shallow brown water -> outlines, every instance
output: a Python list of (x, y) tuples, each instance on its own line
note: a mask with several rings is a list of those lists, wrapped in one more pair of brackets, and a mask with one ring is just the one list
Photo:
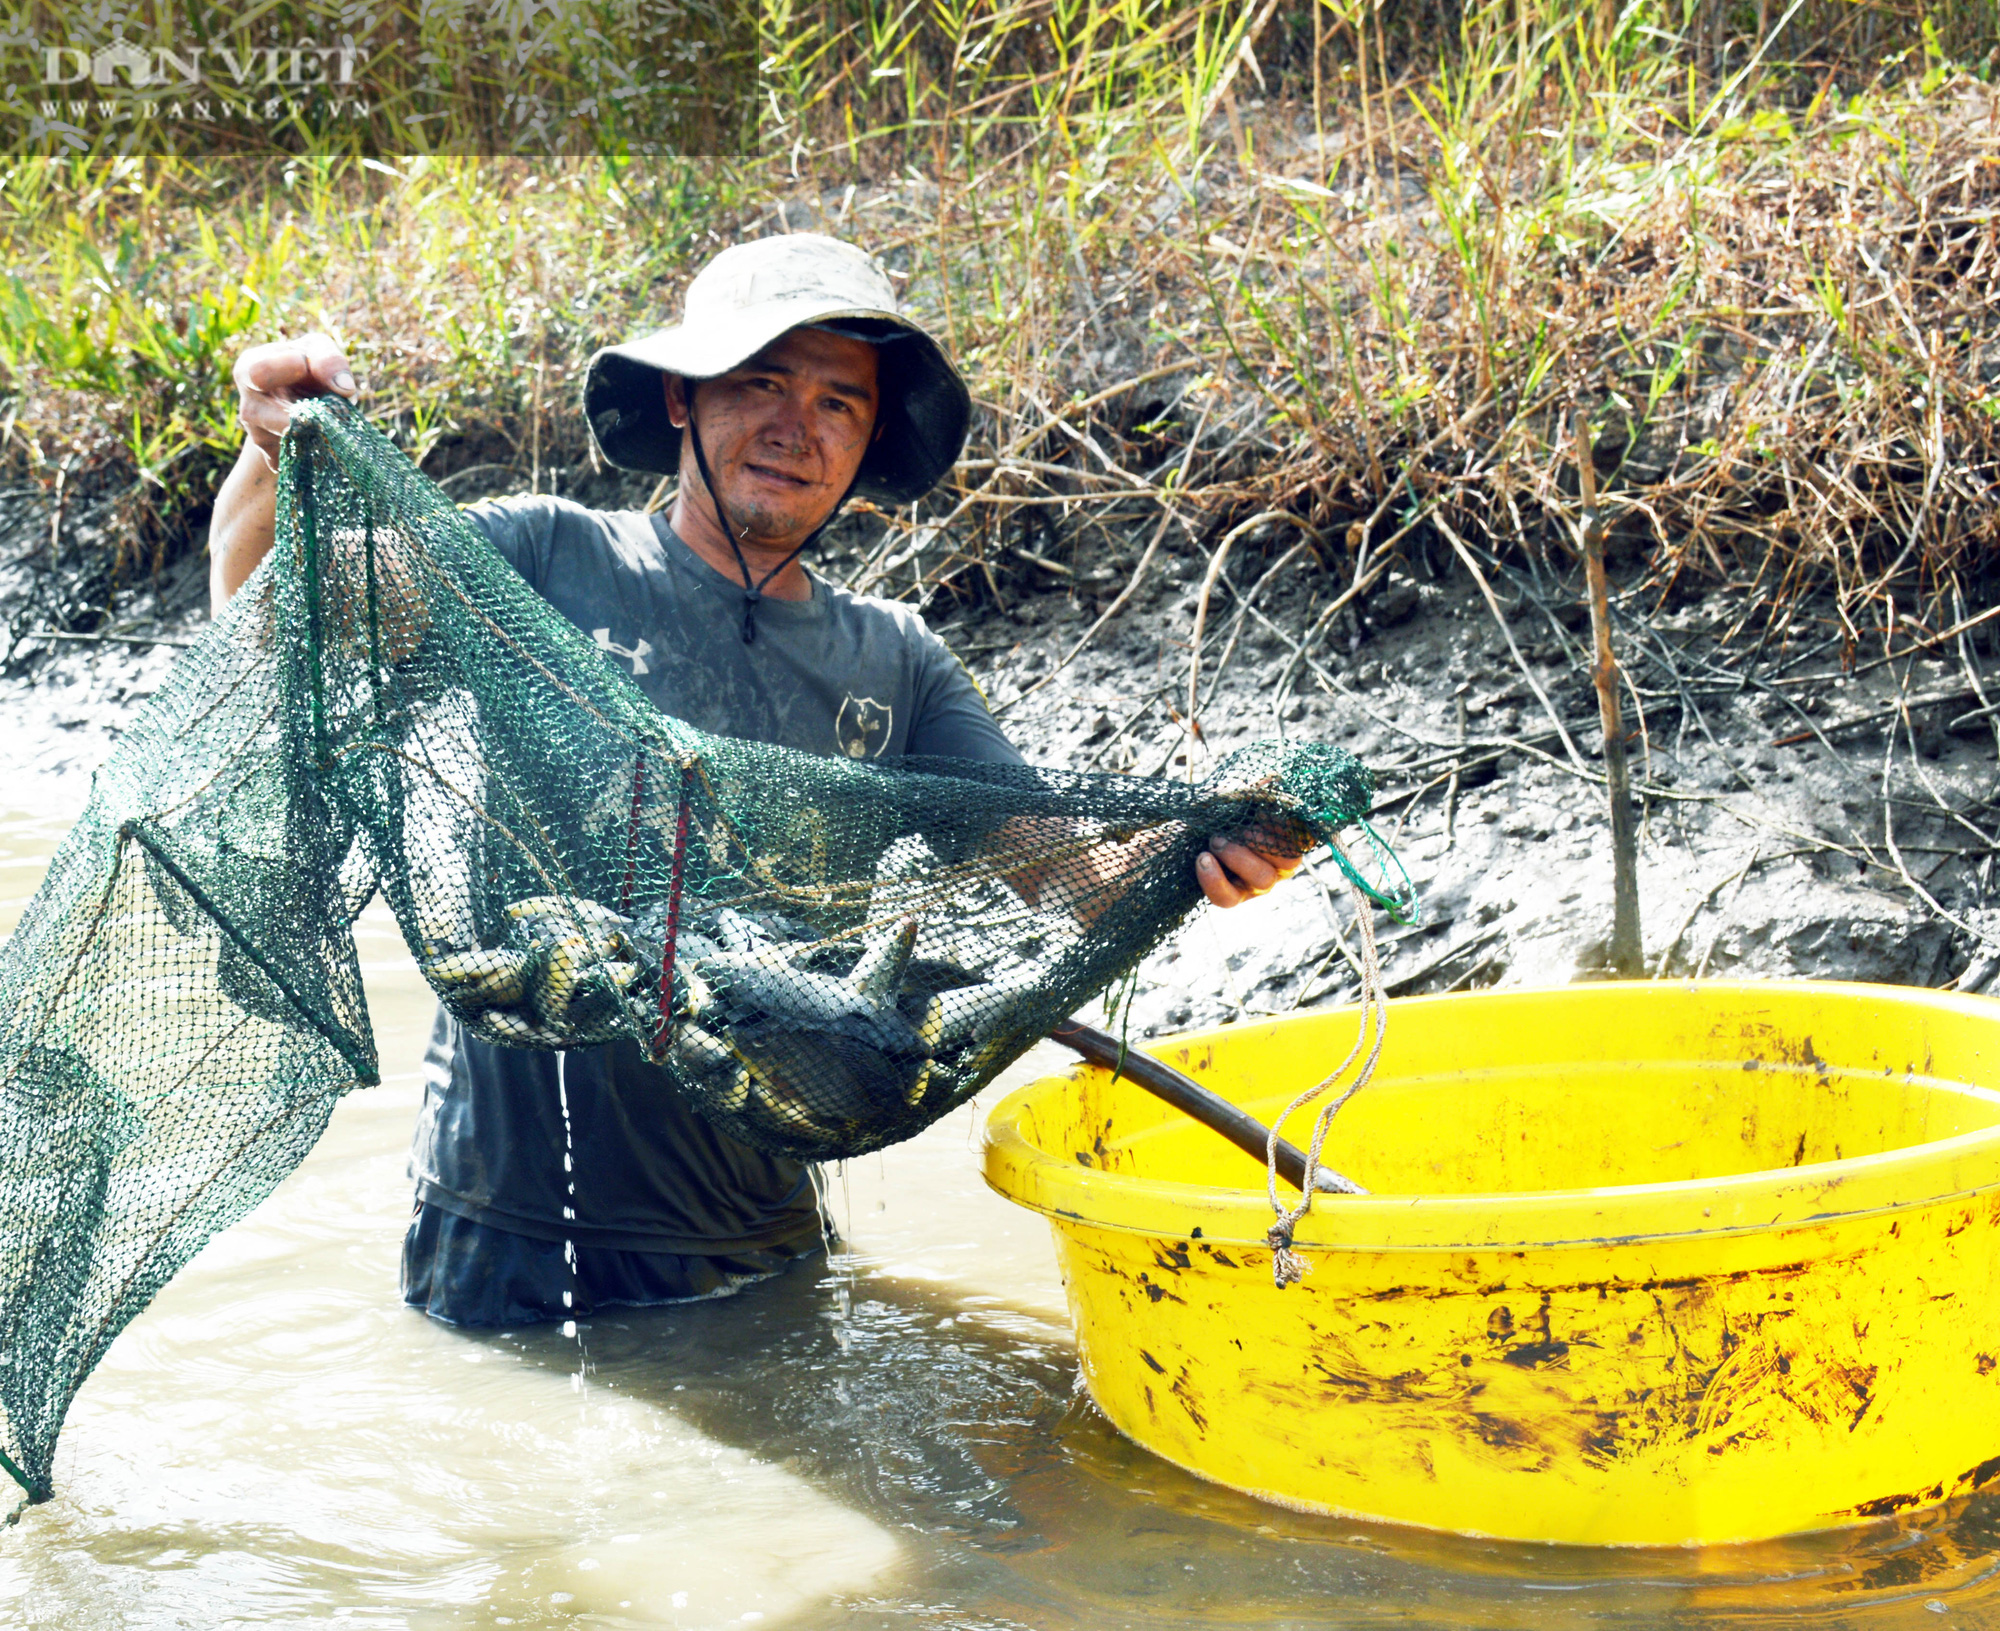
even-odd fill
[[(410, 1200), (404, 1165), (429, 1000), (380, 909), (363, 919), (363, 952), (386, 1082), (344, 1102), (319, 1148), (269, 1202), (210, 1246), (122, 1336), (77, 1399), (57, 1462), (58, 1497), (0, 1536), (0, 1626), (70, 1630), (244, 1626), (929, 1628), (1306, 1627), (2000, 1626), (2000, 1500), (1834, 1536), (1711, 1552), (1598, 1553), (1494, 1544), (1290, 1514), (1199, 1482), (1122, 1441), (1076, 1391), (1064, 1303), (1043, 1223), (987, 1193), (978, 1177), (976, 1109), (831, 1179), (848, 1251), (725, 1301), (589, 1321), (571, 1341), (555, 1329), (457, 1333), (400, 1307), (395, 1259)], [(11, 928), (65, 822), (0, 819), (0, 933)]]

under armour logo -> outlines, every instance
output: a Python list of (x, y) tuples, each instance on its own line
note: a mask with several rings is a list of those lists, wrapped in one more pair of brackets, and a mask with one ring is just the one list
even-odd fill
[(654, 650), (645, 638), (638, 638), (634, 647), (628, 648), (611, 641), (609, 628), (597, 628), (591, 632), (595, 645), (608, 656), (613, 656), (630, 660), (634, 677), (649, 674), (648, 658)]

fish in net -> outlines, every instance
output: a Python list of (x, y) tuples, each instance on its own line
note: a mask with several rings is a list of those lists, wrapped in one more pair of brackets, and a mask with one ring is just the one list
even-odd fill
[[(47, 1498), (56, 1436), (71, 1397), (117, 1333), (208, 1238), (259, 1202), (308, 1153), (340, 1095), (379, 1076), (351, 931), (379, 890), (439, 1000), (474, 1034), (507, 1046), (556, 1049), (635, 1039), (702, 1114), (753, 1148), (814, 1161), (852, 1156), (908, 1137), (966, 1099), (1055, 1024), (1127, 972), (1197, 904), (1193, 859), (1215, 834), (1304, 851), (1366, 813), (1371, 774), (1333, 747), (1260, 745), (1235, 753), (1201, 784), (936, 760), (858, 763), (706, 734), (665, 715), (508, 567), (446, 498), (344, 401), (300, 406), (281, 453), (275, 547), (121, 738), (0, 964), (0, 1461), (33, 1500)], [(1376, 881), (1370, 897), (1394, 908), (1408, 892)]]

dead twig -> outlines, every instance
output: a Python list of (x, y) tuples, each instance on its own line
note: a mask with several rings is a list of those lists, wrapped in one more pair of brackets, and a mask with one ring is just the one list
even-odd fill
[(1087, 770), (1092, 769), (1133, 730), (1146, 715), (1148, 711), (1168, 690), (1168, 684), (1161, 684), (1136, 705), (1122, 725), (1099, 745), (1082, 767)]
[(55, 476), (53, 502), (48, 532), (47, 547), (48, 568), (51, 573), (56, 572), (59, 562), (61, 536), (68, 500), (68, 477), (74, 455), (65, 457), (60, 463)]
[[(1969, 687), (1961, 687), (1954, 690), (1901, 700), (1885, 708), (1845, 720), (1832, 722), (1822, 729), (1816, 728), (1774, 739), (1772, 747), (1794, 746), (1816, 738), (1831, 749), (1832, 739), (1872, 728), (1902, 717), (1909, 709), (1960, 702), (1968, 696), (1978, 695)], [(1975, 713), (1954, 719), (1954, 724), (1979, 716)]]
[[(1956, 639), (1957, 652), (1969, 685), (1979, 700), (1981, 706), (1978, 712), (1987, 718), (1995, 738), (1996, 760), (2000, 760), (2000, 717), (1988, 700), (1978, 667), (1974, 660), (1967, 634), (1961, 630)], [(1952, 587), (1955, 611), (1960, 624), (1964, 621), (1964, 602), (1958, 582), (1954, 576)], [(1955, 718), (1951, 726), (1956, 727), (1961, 721)]]
[(1121, 612), (1137, 591), (1169, 527), (1177, 521), (1186, 526), (1172, 502), (1171, 495), (1177, 492), (1208, 422), (1209, 413), (1206, 404), (1200, 419), (1184, 450), (1180, 464), (1161, 492), (1162, 512), (1159, 523), (1122, 591), (1050, 671), (1025, 690), (992, 710), (996, 718), (1044, 687), (1080, 654), (1103, 627)]
[[(1219, 580), (1237, 602), (1237, 610), (1231, 621), (1229, 638), (1217, 663), (1201, 705), (1204, 713), (1213, 702), (1229, 663), (1238, 646), (1249, 609), (1270, 581), (1303, 552), (1313, 546), (1301, 540), (1268, 566), (1247, 591), (1238, 591), (1225, 573)], [(1283, 721), (1281, 715), (1278, 720), (1279, 735), (1283, 736)], [(1274, 697), (1273, 712), (1278, 713), (1278, 706)]]
[[(1893, 860), (1896, 871), (1905, 885), (1934, 915), (1985, 947), (2000, 947), (2000, 940), (1967, 922), (1943, 906), (1928, 889), (1911, 874), (1895, 839), (1890, 785), (1896, 734), (1891, 730), (1885, 745), (1881, 783), (1881, 804), (1885, 847)], [(1905, 712), (1904, 722), (1914, 744), (1914, 731)]]
[(1301, 519), (1288, 511), (1266, 510), (1230, 529), (1211, 552), (1199, 593), (1191, 636), (1187, 707), (1190, 730), (1199, 733), (1200, 677), (1203, 643), (1211, 595), (1231, 547), (1241, 538), (1262, 525), (1285, 522), (1310, 533), (1312, 529)]
[[(1761, 844), (1753, 849), (1751, 860), (1729, 881), (1730, 889), (1729, 898), (1718, 910), (1719, 919), (1733, 901), (1750, 873), (1761, 858)], [(1702, 979), (1720, 940), (1726, 923), (1720, 919), (1690, 977), (1696, 980)]]
[(1808, 686), (1823, 687), (1838, 679), (1850, 679), (1936, 648), (1940, 645), (1959, 638), (1973, 629), (2000, 616), (2000, 604), (1981, 613), (1963, 618), (1936, 634), (1912, 642), (1909, 646), (1860, 663), (1838, 673), (1780, 677), (1771, 683), (1782, 686)]
[(1468, 731), (1468, 713), (1465, 699), (1466, 685), (1462, 683), (1455, 690), (1454, 699), (1456, 733), (1460, 751), (1452, 760), (1445, 807), (1445, 827), (1447, 848), (1455, 844), (1455, 827), (1462, 772), (1464, 767), (1463, 750)]
[(1384, 989), (1388, 995), (1398, 995), (1421, 983), (1461, 957), (1490, 943), (1506, 933), (1505, 923), (1496, 923), (1483, 931), (1437, 955), (1410, 974), (1385, 982)]
[(146, 647), (156, 646), (183, 649), (190, 647), (196, 642), (171, 637), (102, 632), (81, 633), (46, 629), (34, 629), (21, 637), (80, 644), (118, 643)]
[[(1753, 845), (1750, 859), (1737, 871), (1723, 878), (1698, 898), (1681, 923), (1675, 934), (1660, 953), (1654, 975), (1655, 980), (1668, 978), (1673, 956), (1703, 910), (1709, 906), (1724, 889), (1740, 884), (1763, 858), (1761, 840)], [(1709, 954), (1705, 950), (1701, 964), (1704, 968)], [(1714, 949), (1712, 936), (1708, 952)], [(1699, 967), (1693, 976), (1699, 978)]]
[(1580, 772), (1585, 772), (1586, 767), (1559, 714), (1519, 649), (1490, 584), (1464, 540), (1441, 517), (1433, 516), (1433, 522), (1448, 540), (1476, 583), (1519, 671), (1549, 718), (1573, 765)]

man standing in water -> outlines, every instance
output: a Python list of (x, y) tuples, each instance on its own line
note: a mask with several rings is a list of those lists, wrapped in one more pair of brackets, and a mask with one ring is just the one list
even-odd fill
[[(560, 498), (522, 496), (474, 505), (466, 513), (505, 559), (667, 712), (709, 732), (867, 760), (913, 754), (1020, 763), (961, 664), (908, 607), (844, 590), (809, 571), (802, 556), (851, 493), (902, 504), (925, 494), (957, 461), (970, 412), (967, 389), (937, 343), (899, 310), (889, 279), (858, 247), (801, 233), (742, 244), (719, 253), (689, 285), (683, 322), (595, 355), (583, 403), (598, 450), (614, 466), (678, 476), (678, 493), (667, 513), (597, 512)], [(506, 1325), (725, 1294), (818, 1248), (822, 1224), (806, 1166), (749, 1149), (701, 1119), (631, 1041), (555, 1054), (498, 1047), (468, 1035), (440, 1008), (425, 1061), (426, 1094), (411, 1160), (417, 1199), (402, 1258), (405, 1301), (453, 1324)], [(234, 367), (247, 443), (217, 498), (210, 537), (212, 606), (218, 611), (270, 551), (275, 521), (275, 456), (294, 401), (358, 388), (333, 341), (318, 335), (246, 350)], [(1207, 898), (1226, 907), (1269, 889), (1297, 863), (1219, 840), (1195, 869)], [(583, 1180), (570, 1195), (566, 1157)]]

